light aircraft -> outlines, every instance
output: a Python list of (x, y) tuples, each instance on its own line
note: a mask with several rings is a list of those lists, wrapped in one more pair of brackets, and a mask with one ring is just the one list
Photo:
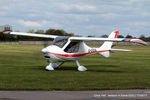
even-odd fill
[[(4, 34), (18, 35), (23, 36), (28, 36), (45, 38), (49, 38), (54, 39), (52, 43), (52, 45), (46, 47), (41, 50), (45, 58), (48, 60), (49, 64), (50, 65), (47, 65), (45, 69), (48, 71), (51, 71), (55, 69), (60, 67), (64, 62), (71, 61), (75, 61), (78, 67), (78, 71), (86, 71), (87, 69), (87, 68), (81, 65), (80, 65), (79, 61), (80, 59), (85, 57), (89, 55), (95, 54), (99, 54), (105, 57), (109, 57), (113, 55), (113, 52), (111, 51), (129, 51), (131, 50), (121, 49), (112, 49), (114, 42), (134, 42), (139, 43), (145, 45), (147, 45), (147, 43), (139, 39), (120, 38), (118, 38), (119, 31), (114, 31), (107, 37), (109, 38), (104, 38), (86, 37), (77, 37), (61, 36), (51, 35), (37, 34), (31, 33), (15, 32), (5, 31)], [(92, 40), (100, 41), (104, 41), (104, 42), (101, 47), (97, 48), (92, 48), (87, 45), (86, 44), (84, 41), (94, 41)], [(56, 64), (56, 62), (61, 62), (60, 64)]]

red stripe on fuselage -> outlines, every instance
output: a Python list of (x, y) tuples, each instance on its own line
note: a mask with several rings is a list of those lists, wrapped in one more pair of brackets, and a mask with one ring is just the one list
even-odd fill
[(90, 54), (101, 52), (111, 51), (109, 50), (103, 50), (99, 51), (91, 52), (80, 54), (61, 54), (49, 52), (47, 53), (52, 54), (63, 57), (79, 57), (84, 56)]

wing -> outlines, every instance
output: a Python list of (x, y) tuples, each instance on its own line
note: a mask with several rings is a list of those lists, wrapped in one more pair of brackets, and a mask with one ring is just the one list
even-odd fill
[(122, 38), (116, 38), (118, 39), (114, 38), (102, 38), (88, 37), (70, 37), (70, 40), (73, 40), (78, 41), (76, 40), (81, 41), (122, 41), (124, 39)]
[(19, 32), (15, 32), (5, 31), (7, 32), (3, 32), (3, 34), (9, 34), (13, 35), (26, 36), (36, 37), (45, 38), (52, 38), (53, 39), (57, 37), (56, 35), (48, 35), (42, 34), (28, 33)]
[(134, 42), (139, 43), (145, 45), (147, 45), (147, 43), (139, 39), (134, 39), (122, 38), (118, 38), (119, 32), (120, 31), (114, 31), (107, 37), (109, 38), (101, 38), (87, 37), (71, 37), (70, 40), (81, 41), (94, 41), (92, 40), (101, 41), (106, 41), (119, 42)]
[(70, 37), (70, 40), (75, 41), (110, 41), (123, 42), (133, 42), (145, 45), (147, 45), (147, 43), (142, 40), (138, 39), (134, 39), (124, 38), (101, 38), (87, 37)]

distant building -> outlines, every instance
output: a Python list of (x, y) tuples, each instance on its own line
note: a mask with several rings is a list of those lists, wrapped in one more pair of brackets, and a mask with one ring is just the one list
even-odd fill
[(0, 32), (8, 31), (12, 31), (12, 26), (10, 25), (2, 25), (4, 26), (0, 26)]

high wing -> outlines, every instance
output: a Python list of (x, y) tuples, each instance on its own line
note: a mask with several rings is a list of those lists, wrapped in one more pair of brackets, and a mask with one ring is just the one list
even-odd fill
[(56, 35), (50, 35), (40, 34), (30, 33), (18, 32), (14, 32), (6, 31), (2, 33), (5, 34), (9, 34), (13, 35), (26, 36), (36, 37), (45, 38), (52, 38), (53, 39), (57, 37)]
[(147, 45), (147, 43), (140, 39), (136, 39), (122, 38), (102, 38), (88, 37), (70, 37), (70, 40), (73, 41), (108, 41), (121, 42), (133, 42), (138, 43), (143, 45)]
[(81, 41), (116, 41), (117, 42), (125, 40), (123, 39), (125, 38), (116, 38), (118, 39), (114, 38), (102, 38), (88, 37), (70, 37), (70, 40)]
[[(147, 45), (147, 43), (139, 39), (135, 39), (123, 38), (102, 38), (88, 37), (70, 37), (69, 39), (72, 41), (107, 41), (122, 42), (135, 42), (140, 44)], [(15, 32), (6, 31), (2, 33), (7, 34), (15, 35), (26, 36), (37, 37), (46, 38), (50, 38), (54, 39), (59, 36), (54, 35), (50, 35), (40, 34), (30, 33), (16, 32)], [(116, 36), (118, 35), (119, 31), (113, 31), (111, 34), (113, 33), (117, 35)]]

